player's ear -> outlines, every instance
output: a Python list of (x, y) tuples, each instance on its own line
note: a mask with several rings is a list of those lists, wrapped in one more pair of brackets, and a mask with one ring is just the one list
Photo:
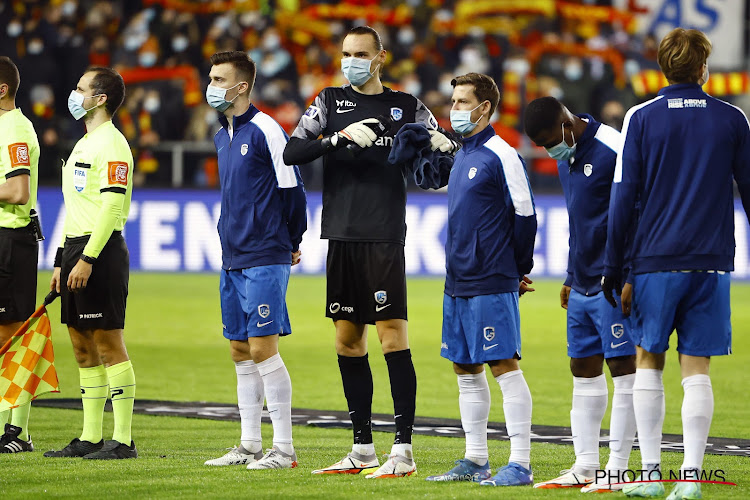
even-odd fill
[(97, 99), (97, 104), (98, 106), (102, 106), (107, 102), (108, 98), (107, 94), (100, 94)]

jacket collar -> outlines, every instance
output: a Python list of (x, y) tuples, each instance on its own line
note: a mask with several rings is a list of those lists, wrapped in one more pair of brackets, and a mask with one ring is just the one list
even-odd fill
[(468, 138), (463, 138), (463, 149), (468, 150), (475, 150), (482, 146), (486, 142), (496, 134), (492, 126), (488, 125), (485, 129), (473, 136)]
[(689, 90), (695, 91), (704, 94), (706, 93), (702, 91), (702, 87), (696, 83), (682, 83), (678, 84), (673, 84), (663, 88), (658, 92), (658, 95), (671, 95), (677, 93), (684, 93), (684, 91)]
[[(243, 114), (238, 116), (234, 116), (233, 119), (232, 130), (236, 133), (237, 130), (241, 128), (253, 118), (259, 111), (255, 106), (251, 103), (247, 111)], [(219, 121), (224, 129), (227, 129), (229, 124), (227, 118), (220, 112)]]
[(585, 114), (578, 114), (577, 116), (587, 122), (587, 125), (581, 137), (576, 138), (576, 143), (577, 145), (574, 157), (579, 156), (583, 156), (591, 146), (593, 143), (592, 139), (593, 139), (601, 124), (594, 119), (591, 115)]

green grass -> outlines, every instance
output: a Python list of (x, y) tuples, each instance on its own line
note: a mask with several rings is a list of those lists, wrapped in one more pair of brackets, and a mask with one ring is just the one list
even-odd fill
[[(79, 461), (66, 461), (53, 465), (36, 452), (19, 457), (1, 457), (0, 491), (15, 491), (13, 498), (27, 497), (47, 489), (48, 494), (88, 497), (110, 494), (137, 497), (207, 496), (212, 498), (246, 493), (265, 498), (276, 496), (348, 498), (357, 493), (381, 498), (402, 492), (401, 484), (371, 484), (362, 478), (310, 478), (309, 470), (337, 460), (350, 445), (350, 432), (295, 427), (295, 440), (302, 466), (297, 471), (257, 475), (240, 469), (206, 470), (201, 463), (238, 440), (238, 423), (206, 422), (169, 417), (135, 416), (133, 433), (144, 459), (123, 464), (83, 464)], [(132, 275), (126, 327), (126, 343), (136, 369), (138, 398), (235, 403), (236, 399), (235, 376), (226, 341), (221, 334), (217, 275), (140, 273)], [(287, 296), (294, 334), (281, 342), (281, 352), (293, 381), (295, 408), (346, 409), (333, 344), (333, 326), (324, 316), (325, 283), (322, 277), (293, 276)], [(536, 282), (537, 291), (521, 299), (523, 350), (522, 366), (534, 399), (534, 424), (568, 426), (572, 385), (565, 345), (565, 313), (559, 306), (557, 281)], [(449, 362), (439, 357), (441, 325), (442, 281), (437, 279), (409, 279), (410, 342), (418, 378), (417, 415), (458, 418), (457, 385)], [(711, 436), (750, 438), (747, 416), (750, 406), (744, 393), (750, 385), (750, 337), (750, 308), (750, 285), (733, 285), (734, 355), (714, 359), (712, 375), (716, 404)], [(80, 430), (81, 412), (35, 408), (30, 429), (40, 451), (64, 444)], [(462, 439), (417, 437), (415, 441), (420, 477), (443, 471), (464, 452)], [(61, 394), (48, 397), (78, 397), (78, 371), (64, 327), (59, 324), (59, 303), (50, 308)], [(706, 468), (723, 468), (741, 488), (707, 487), (705, 498), (750, 498), (750, 461), (745, 458), (707, 456)], [(532, 459), (537, 479), (546, 478), (569, 466), (574, 457), (571, 446), (533, 444)], [(665, 375), (667, 410), (664, 433), (681, 433), (680, 410), (682, 395), (675, 351), (670, 352)], [(374, 330), (369, 339), (375, 387), (374, 412), (392, 413), (388, 374)], [(408, 496), (451, 497), (465, 496), (474, 485), (432, 485), (418, 479), (409, 479)], [(490, 420), (503, 421), (500, 390), (491, 379), (494, 402)], [(490, 453), (498, 465), (508, 452), (507, 442), (492, 442)], [(664, 469), (680, 467), (681, 454), (664, 453)], [(388, 452), (390, 436), (376, 433), (377, 450)], [(512, 498), (537, 498), (539, 491), (513, 490)], [(41, 274), (39, 292), (43, 297), (50, 275)], [(579, 492), (543, 493), (547, 497), (579, 496)], [(476, 487), (471, 495), (498, 494)], [(357, 489), (341, 484), (358, 481)], [(640, 464), (636, 452), (631, 465)]]

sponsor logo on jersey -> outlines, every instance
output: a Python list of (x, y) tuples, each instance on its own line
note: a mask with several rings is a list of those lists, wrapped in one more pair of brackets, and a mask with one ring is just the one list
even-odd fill
[[(345, 99), (343, 100), (336, 100), (337, 105), (336, 112), (340, 114), (349, 112), (354, 110), (357, 104), (351, 101)], [(349, 108), (347, 109), (341, 109), (343, 108)]]
[(390, 114), (394, 121), (400, 121), (403, 117), (403, 111), (401, 108), (397, 107), (391, 107), (390, 110)]
[(687, 108), (706, 108), (707, 104), (706, 99), (691, 99), (677, 98), (668, 99), (668, 108), (676, 109)]
[(472, 179), (476, 176), (477, 172), (477, 168), (475, 167), (471, 167), (469, 170), (468, 174), (468, 178), (471, 179)]
[(108, 162), (109, 185), (118, 184), (127, 186), (128, 182), (128, 177), (129, 165), (125, 162), (120, 162), (118, 161), (114, 162)]
[(611, 327), (612, 335), (616, 338), (618, 339), (622, 337), (624, 333), (624, 328), (623, 324), (612, 324)]
[(8, 145), (11, 167), (26, 166), (30, 166), (30, 160), (28, 146), (26, 143), (16, 143)]
[(269, 316), (270, 312), (270, 306), (267, 304), (262, 304), (258, 306), (258, 311), (259, 315), (263, 318), (267, 318)]
[(490, 326), (483, 328), (483, 335), (486, 341), (491, 342), (495, 337), (495, 331), (494, 327)]
[(377, 303), (382, 305), (386, 303), (387, 299), (387, 292), (384, 290), (379, 290), (374, 293), (374, 297)]
[(319, 115), (320, 111), (320, 109), (316, 106), (312, 105), (307, 108), (307, 109), (304, 114), (306, 117), (314, 119), (315, 118)]
[(593, 168), (592, 164), (588, 164), (588, 163), (584, 165), (583, 170), (584, 175), (587, 177), (591, 176), (593, 169)]
[(377, 146), (382, 146), (391, 147), (393, 146), (394, 138), (389, 136), (381, 136), (376, 140), (374, 144)]
[(244, 156), (247, 154), (248, 150), (248, 144), (242, 144), (241, 149), (241, 155)]
[(87, 171), (81, 168), (75, 167), (73, 173), (73, 184), (76, 191), (80, 193), (85, 189), (87, 182)]

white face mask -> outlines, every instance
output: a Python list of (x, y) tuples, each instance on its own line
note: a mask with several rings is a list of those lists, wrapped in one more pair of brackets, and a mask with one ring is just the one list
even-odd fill
[(78, 120), (84, 116), (90, 111), (95, 108), (99, 106), (98, 104), (88, 109), (84, 108), (83, 103), (87, 97), (97, 97), (103, 94), (99, 94), (90, 96), (84, 96), (73, 89), (70, 94), (68, 100), (68, 107), (71, 114), (75, 120)]
[(208, 86), (206, 92), (206, 99), (209, 105), (220, 112), (224, 112), (239, 95), (239, 93), (232, 99), (228, 101), (226, 99), (226, 92), (238, 86), (244, 82), (241, 82), (229, 88), (223, 88), (211, 85)]
[[(376, 56), (370, 60), (352, 57), (341, 58), (342, 73), (353, 86), (361, 86), (371, 79), (374, 73), (370, 71), (371, 63), (379, 56)], [(376, 70), (381, 65), (377, 65), (375, 69)]]

